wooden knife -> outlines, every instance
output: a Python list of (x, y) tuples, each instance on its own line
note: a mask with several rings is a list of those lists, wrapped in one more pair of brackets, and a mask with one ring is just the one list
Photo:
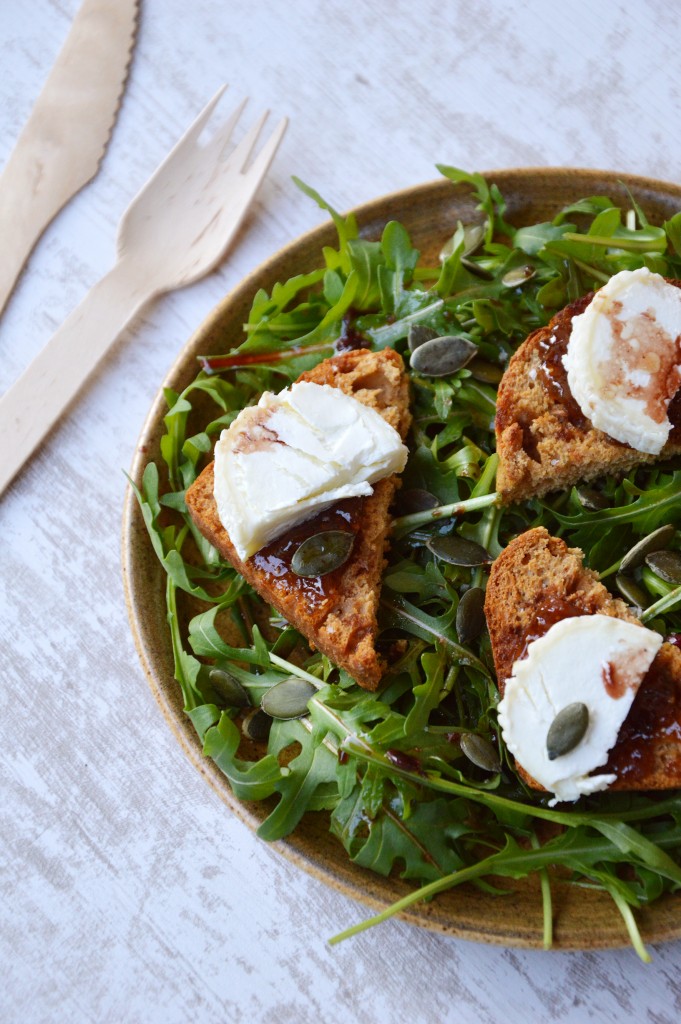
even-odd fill
[(3, 241), (0, 269), (0, 314), (37, 239), (60, 209), (96, 174), (112, 130), (127, 76), (137, 24), (138, 0), (83, 0), (66, 40), (0, 177), (0, 237)]

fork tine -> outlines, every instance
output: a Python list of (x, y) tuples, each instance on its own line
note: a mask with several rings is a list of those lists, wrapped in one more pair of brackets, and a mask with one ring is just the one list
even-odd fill
[(200, 147), (201, 153), (201, 159), (205, 166), (214, 165), (218, 167), (221, 161), (226, 159), (229, 149), (234, 129), (240, 118), (248, 101), (248, 97), (244, 97), (232, 111), (226, 120), (216, 129), (208, 140)]
[(207, 123), (219, 101), (223, 95), (227, 88), (227, 84), (223, 84), (199, 114), (195, 120), (180, 139), (174, 148), (175, 151), (180, 145), (187, 145), (196, 141)]
[(231, 139), (234, 129), (240, 118), (248, 102), (248, 97), (245, 97), (236, 107), (208, 145), (208, 149), (214, 148), (216, 151), (215, 155), (218, 160), (224, 156)]
[(246, 164), (254, 149), (264, 124), (268, 116), (269, 112), (265, 111), (263, 115), (256, 121), (229, 155), (229, 162), (235, 164), (238, 172), (243, 172)]
[(247, 172), (248, 176), (252, 176), (257, 184), (265, 175), (274, 157), (288, 126), (288, 118), (284, 117), (278, 124), (254, 160)]

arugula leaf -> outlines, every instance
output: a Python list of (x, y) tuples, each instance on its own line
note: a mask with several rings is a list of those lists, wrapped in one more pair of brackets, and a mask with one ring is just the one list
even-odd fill
[[(399, 874), (402, 878), (428, 880), (439, 878), (461, 866), (463, 862), (455, 847), (455, 841), (471, 832), (471, 826), (463, 818), (462, 808), (445, 800), (440, 799), (419, 804), (405, 821), (386, 806), (367, 825), (368, 835), (356, 851), (348, 850), (354, 863), (388, 877), (399, 864)], [(333, 816), (333, 832), (341, 838), (346, 838), (350, 828), (344, 814), (356, 812), (352, 800), (340, 803)]]

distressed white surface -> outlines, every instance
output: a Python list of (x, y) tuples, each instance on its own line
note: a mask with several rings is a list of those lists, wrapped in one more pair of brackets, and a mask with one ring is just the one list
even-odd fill
[[(341, 208), (436, 176), (436, 161), (476, 170), (527, 165), (586, 165), (679, 180), (681, 153), (678, 50), (681, 16), (669, 2), (439, 2), (308, 0), (142, 0), (141, 26), (127, 92), (100, 175), (62, 213), (40, 242), (0, 323), (0, 387), (4, 390), (113, 260), (116, 223), (126, 204), (222, 80), (253, 97), (251, 113), (269, 107), (292, 124), (255, 211), (226, 264), (210, 278), (149, 307), (1, 502), (0, 641), (3, 654), (0, 729), (0, 1019), (4, 1022), (295, 1022), (422, 1022), (631, 1021), (670, 1024), (681, 1016), (680, 943), (660, 947), (647, 967), (628, 950), (583, 954), (546, 954), (472, 945), (392, 922), (331, 950), (324, 939), (364, 915), (363, 909), (301, 873), (252, 836), (229, 812), (182, 755), (147, 688), (128, 630), (119, 572), (119, 529), (125, 477), (144, 416), (167, 369), (188, 335), (226, 291), (274, 250), (321, 219), (319, 212), (289, 181), (297, 173)], [(5, 161), (77, 10), (79, 0), (1, 0), (0, 13), (0, 165)]]

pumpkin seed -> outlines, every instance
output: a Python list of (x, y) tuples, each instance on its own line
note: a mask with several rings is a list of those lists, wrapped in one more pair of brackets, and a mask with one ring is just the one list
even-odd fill
[(459, 642), (465, 645), (479, 636), (485, 628), (486, 622), (484, 611), (485, 594), (481, 588), (473, 587), (464, 593), (457, 608), (456, 619), (456, 629)]
[[(480, 224), (471, 224), (463, 226), (464, 232), (464, 246), (462, 256), (465, 257), (470, 255), (477, 250), (482, 243), (485, 236), (485, 227)], [(439, 255), (440, 262), (445, 262), (454, 251), (454, 234), (447, 241), (442, 248)]]
[(463, 256), (469, 256), (479, 248), (485, 238), (486, 228), (481, 224), (464, 225), (464, 245)]
[(467, 366), (470, 371), (473, 378), (481, 382), (491, 384), (497, 384), (501, 381), (504, 371), (501, 366), (490, 363), (478, 358), (474, 358)]
[(269, 735), (272, 723), (272, 718), (259, 708), (254, 708), (244, 716), (241, 725), (242, 733), (248, 738), (252, 740), (259, 741), (267, 740)]
[(248, 693), (239, 681), (231, 674), (221, 669), (213, 668), (208, 672), (208, 679), (210, 684), (224, 700), (227, 706), (237, 708), (250, 706), (251, 702)]
[(314, 685), (308, 681), (295, 676), (290, 676), (277, 683), (264, 693), (261, 702), (261, 709), (269, 716), (276, 719), (292, 719), (301, 717), (306, 714), (308, 710), (307, 705), (310, 699), (316, 692)]
[(520, 286), (526, 283), (534, 277), (536, 273), (535, 269), (530, 266), (526, 265), (524, 266), (515, 268), (509, 271), (502, 277), (501, 282), (505, 287), (512, 288)]
[(354, 534), (346, 531), (332, 530), (312, 535), (302, 542), (293, 555), (291, 563), (291, 569), (296, 575), (307, 578), (322, 576), (338, 568), (346, 562), (350, 555), (354, 542)]
[(437, 377), (449, 375), (462, 368), (474, 357), (478, 350), (476, 345), (463, 336), (446, 335), (434, 338), (424, 342), (411, 355), (411, 368), (422, 376)]
[(646, 564), (651, 568), (656, 575), (666, 582), (677, 586), (681, 584), (681, 553), (675, 550), (661, 550), (647, 555), (645, 559)]
[(405, 514), (411, 514), (416, 512), (425, 511), (438, 506), (440, 502), (436, 495), (424, 489), (418, 488), (411, 488), (400, 492), (399, 497), (399, 503), (401, 511)]
[(582, 740), (586, 732), (589, 722), (589, 712), (587, 706), (579, 701), (565, 706), (555, 717), (548, 731), (546, 742), (547, 752), (549, 760), (554, 760), (572, 751)]
[(615, 580), (617, 588), (626, 601), (635, 608), (641, 610), (647, 606), (649, 602), (649, 597), (647, 592), (634, 580), (630, 577), (622, 573), (618, 573)]
[(457, 534), (432, 536), (425, 544), (435, 556), (443, 561), (459, 566), (470, 568), (492, 563), (492, 557), (486, 549), (477, 543), (463, 538)]
[(601, 492), (594, 488), (585, 487), (578, 487), (576, 491), (578, 498), (582, 507), (588, 511), (599, 511), (609, 507), (609, 501)]
[(438, 333), (431, 328), (421, 325), (413, 325), (409, 328), (407, 341), (410, 352), (414, 351), (423, 344), (428, 341), (438, 337)]
[(620, 564), (620, 572), (625, 572), (643, 565), (647, 554), (666, 548), (674, 535), (676, 528), (672, 525), (665, 525), (654, 531), (635, 544), (623, 557)]
[(501, 771), (501, 764), (497, 752), (489, 740), (475, 733), (464, 733), (460, 739), (460, 747), (465, 756), (475, 765), (487, 771), (495, 773)]

